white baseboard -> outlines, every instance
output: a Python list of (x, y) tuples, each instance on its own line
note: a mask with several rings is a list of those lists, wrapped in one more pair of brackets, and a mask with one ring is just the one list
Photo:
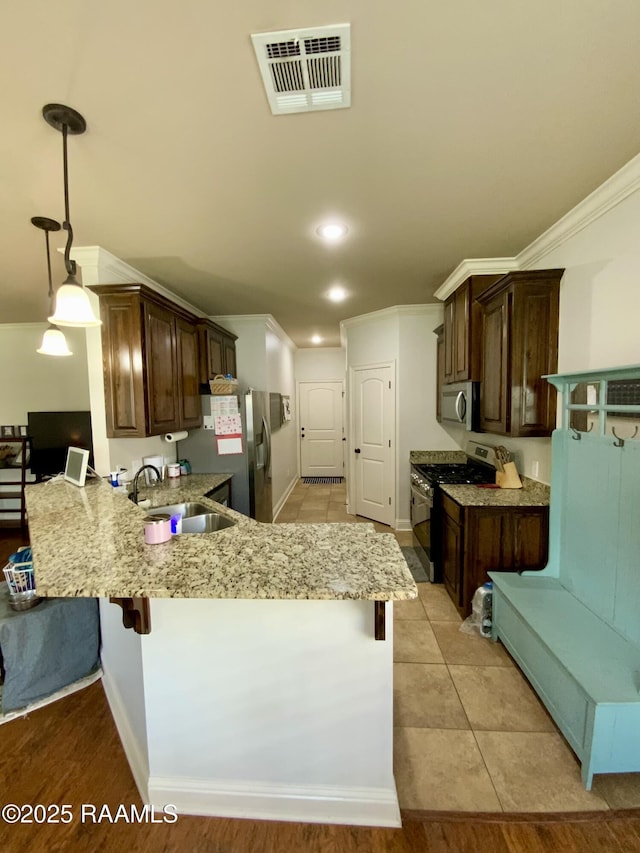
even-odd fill
[(148, 763), (130, 725), (123, 701), (115, 683), (109, 676), (108, 672), (103, 671), (102, 680), (105, 692), (117, 730), (143, 804), (149, 804), (148, 788), (149, 770)]
[(278, 502), (276, 506), (273, 511), (273, 520), (275, 521), (279, 513), (284, 506), (288, 498), (294, 489), (299, 479), (296, 475), (291, 481), (286, 490), (284, 494)]
[(222, 817), (389, 827), (401, 827), (401, 820), (395, 785), (387, 789), (281, 785), (246, 782), (230, 782), (218, 780), (201, 780), (178, 777), (151, 777), (149, 781), (149, 803), (157, 808), (170, 804), (175, 805), (178, 813)]
[(412, 527), (410, 519), (396, 519), (395, 524), (395, 531), (411, 531)]

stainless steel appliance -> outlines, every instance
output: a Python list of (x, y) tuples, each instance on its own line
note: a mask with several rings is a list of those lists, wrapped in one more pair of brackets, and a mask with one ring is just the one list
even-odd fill
[(479, 427), (479, 382), (462, 382), (441, 386), (440, 399), (441, 422), (447, 424), (453, 424), (464, 427), (465, 429), (477, 431)]
[[(178, 457), (188, 459), (193, 473), (233, 473), (231, 484), (231, 508), (260, 521), (269, 522), (273, 521), (271, 458), (271, 438), (269, 422), (269, 394), (252, 389), (240, 395), (240, 412), (243, 426), (241, 454), (222, 455), (218, 454), (215, 430), (206, 427), (190, 432), (189, 437), (178, 443)], [(205, 426), (212, 425), (211, 395), (205, 395), (200, 397)]]
[(411, 521), (415, 544), (418, 554), (426, 568), (431, 582), (441, 581), (439, 543), (441, 524), (439, 497), (439, 484), (483, 484), (495, 482), (495, 468), (491, 462), (492, 456), (492, 448), (475, 442), (468, 442), (465, 461), (453, 462), (435, 462), (411, 465)]

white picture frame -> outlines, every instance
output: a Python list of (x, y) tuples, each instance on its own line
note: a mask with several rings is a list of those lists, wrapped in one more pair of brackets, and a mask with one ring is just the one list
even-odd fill
[(85, 483), (90, 451), (85, 449), (70, 446), (67, 451), (67, 455), (64, 474), (64, 479), (80, 487), (84, 487)]

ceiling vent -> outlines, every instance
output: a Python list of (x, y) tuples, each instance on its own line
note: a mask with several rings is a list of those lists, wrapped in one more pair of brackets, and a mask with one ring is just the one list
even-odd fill
[(257, 34), (251, 36), (271, 109), (274, 115), (344, 108), (350, 107), (350, 24), (339, 25)]

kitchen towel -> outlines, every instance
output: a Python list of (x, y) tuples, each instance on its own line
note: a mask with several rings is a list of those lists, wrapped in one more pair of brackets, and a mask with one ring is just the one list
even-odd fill
[(164, 440), (169, 443), (173, 443), (184, 440), (188, 437), (188, 431), (183, 430), (175, 432), (171, 433), (168, 433), (163, 436)]

